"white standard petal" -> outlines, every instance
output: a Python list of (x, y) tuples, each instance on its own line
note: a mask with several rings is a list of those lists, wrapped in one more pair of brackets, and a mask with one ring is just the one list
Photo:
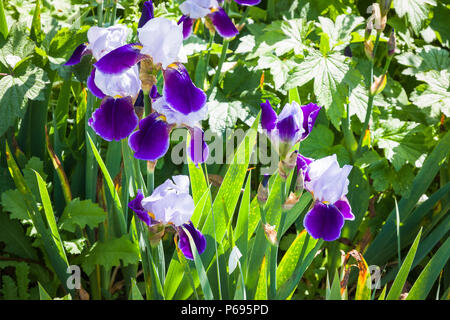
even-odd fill
[(229, 271), (227, 272), (230, 274), (234, 271), (237, 265), (239, 260), (242, 256), (242, 254), (238, 248), (237, 246), (234, 246), (230, 254), (228, 264)]
[(332, 155), (312, 162), (309, 167), (309, 172), (310, 181), (306, 181), (305, 184), (306, 189), (313, 193), (315, 199), (319, 201), (330, 203), (332, 204), (341, 199), (348, 193), (348, 187), (349, 183), (348, 176), (352, 168), (350, 165), (346, 165), (341, 169), (338, 162), (337, 163), (336, 155)]
[(189, 192), (189, 177), (184, 175), (180, 175), (172, 177), (173, 181), (169, 179), (159, 186), (153, 191), (152, 195), (142, 200), (141, 205), (142, 203), (143, 208), (154, 215), (155, 219), (165, 224), (171, 223), (176, 226), (180, 226), (186, 223), (188, 223), (195, 209), (195, 204), (193, 199)]
[(200, 1), (192, 0), (187, 0), (180, 5), (179, 8), (183, 14), (184, 15), (188, 16), (192, 19), (197, 19), (202, 18), (209, 14), (210, 12), (209, 1), (207, 0)]
[(131, 29), (123, 25), (110, 26), (112, 27), (105, 28), (94, 26), (89, 29), (87, 35), (89, 44), (88, 47), (92, 52), (95, 59), (98, 60), (106, 54), (115, 49), (126, 44), (127, 38), (131, 32)]
[(154, 64), (160, 63), (164, 69), (170, 64), (176, 62), (185, 62), (185, 56), (183, 53), (183, 28), (182, 24), (178, 25), (175, 21), (160, 17), (156, 17), (148, 21), (143, 27), (138, 29), (138, 37), (143, 47), (141, 51), (142, 54), (146, 54), (151, 56)]
[(192, 112), (187, 115), (185, 115), (171, 108), (167, 103), (164, 96), (155, 100), (152, 105), (152, 108), (157, 112), (164, 115), (168, 124), (174, 124), (178, 126), (185, 125), (189, 127), (195, 127), (200, 121), (205, 120), (208, 114), (208, 109), (207, 105), (195, 112)]
[(136, 97), (141, 89), (141, 81), (139, 77), (139, 70), (137, 64), (131, 68), (120, 74), (114, 75), (105, 74), (100, 71), (96, 68), (94, 81), (97, 87), (106, 95), (113, 97), (128, 97), (126, 96)]

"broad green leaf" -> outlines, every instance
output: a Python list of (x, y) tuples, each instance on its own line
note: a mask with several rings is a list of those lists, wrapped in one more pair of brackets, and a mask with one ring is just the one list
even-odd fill
[(23, 229), (19, 222), (14, 220), (10, 220), (7, 214), (1, 211), (0, 212), (0, 242), (3, 242), (5, 245), (4, 251), (19, 257), (36, 260), (38, 260), (37, 252), (32, 246), (30, 240), (26, 237)]
[(320, 51), (314, 50), (305, 58), (305, 60), (295, 67), (289, 78), (286, 82), (285, 88), (289, 89), (302, 86), (314, 78), (314, 93), (317, 99), (318, 104), (324, 106), (328, 112), (328, 116), (335, 126), (338, 126), (344, 113), (344, 99), (347, 90), (342, 85), (343, 80), (350, 68), (349, 58), (337, 52), (331, 52), (324, 56)]
[(413, 103), (422, 108), (431, 108), (431, 117), (440, 117), (441, 113), (448, 117), (450, 116), (450, 72), (446, 70), (439, 71), (433, 70), (428, 72), (419, 74), (416, 76), (418, 80), (426, 82), (427, 86), (425, 90), (417, 89), (412, 93), (411, 99)]
[(416, 34), (421, 30), (424, 22), (428, 17), (431, 7), (436, 5), (436, 0), (394, 0), (394, 7), (399, 17), (402, 17), (406, 15), (411, 26)]
[(132, 243), (127, 235), (125, 235), (119, 238), (113, 238), (109, 239), (104, 242), (96, 242), (83, 257), (81, 264), (84, 272), (89, 275), (94, 271), (96, 265), (100, 265), (104, 267), (108, 270), (115, 266), (125, 266), (139, 262), (139, 250), (136, 243)]
[(59, 221), (60, 227), (65, 230), (72, 232), (76, 232), (75, 231), (78, 225), (82, 230), (87, 226), (94, 228), (98, 226), (101, 222), (105, 221), (107, 216), (105, 211), (96, 203), (94, 203), (90, 200), (83, 200), (81, 201), (77, 198), (71, 201), (66, 207)]
[(333, 49), (337, 46), (341, 45), (346, 44), (351, 40), (351, 34), (353, 30), (364, 22), (364, 18), (362, 17), (351, 15), (343, 14), (336, 17), (335, 22), (330, 19), (326, 17), (320, 16), (318, 17), (319, 21), (319, 25), (325, 35), (326, 34), (328, 36), (329, 44), (327, 44), (329, 48)]
[(406, 281), (408, 275), (410, 271), (418, 246), (420, 238), (422, 232), (422, 228), (418, 234), (409, 251), (395, 279), (385, 300), (398, 300), (402, 292), (403, 287)]
[(34, 66), (29, 66), (25, 69), (20, 66), (20, 70), (14, 71), (10, 74), (3, 76), (0, 80), (0, 104), (3, 106), (0, 109), (0, 136), (11, 126), (14, 125), (16, 119), (24, 116), (26, 103), (28, 99), (35, 100), (41, 100), (44, 98), (43, 94), (43, 90), (47, 82), (47, 76), (43, 70)]

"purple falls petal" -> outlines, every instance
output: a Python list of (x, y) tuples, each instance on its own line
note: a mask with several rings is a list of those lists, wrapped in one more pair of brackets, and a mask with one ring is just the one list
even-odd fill
[(350, 205), (348, 201), (347, 197), (344, 196), (344, 198), (335, 202), (334, 205), (336, 206), (343, 216), (345, 220), (351, 220), (351, 221), (355, 219), (355, 217), (353, 213)]
[(154, 18), (154, 11), (153, 2), (150, 0), (145, 2), (144, 2), (142, 11), (140, 19), (138, 23), (138, 28), (141, 28), (145, 23)]
[(237, 3), (241, 5), (248, 6), (258, 5), (261, 1), (262, 0), (233, 0)]
[(296, 137), (296, 134), (300, 129), (297, 124), (294, 117), (296, 115), (289, 115), (289, 116), (285, 118), (278, 122), (277, 123), (277, 129), (279, 130), (279, 134), (280, 140), (287, 142), (292, 142), (292, 144), (294, 144), (298, 141), (295, 141)]
[(310, 163), (312, 163), (313, 159), (311, 158), (304, 157), (303, 155), (299, 154), (297, 154), (297, 174), (301, 173), (299, 172), (301, 171), (304, 177), (304, 181), (310, 181), (309, 173), (308, 172)]
[(321, 202), (316, 202), (312, 210), (307, 213), (304, 219), (304, 225), (307, 231), (313, 238), (317, 239), (322, 238), (326, 241), (334, 241), (340, 237), (341, 230), (344, 224), (344, 218), (340, 211), (333, 205), (329, 204), (325, 204)]
[(90, 51), (85, 43), (78, 45), (69, 59), (64, 65), (66, 66), (70, 66), (78, 64), (81, 60), (84, 55), (89, 54), (90, 54)]
[(161, 115), (157, 113), (153, 113), (139, 122), (139, 130), (131, 134), (129, 138), (129, 147), (135, 152), (134, 157), (141, 160), (146, 160), (155, 161), (164, 155), (167, 151), (169, 147), (169, 133), (170, 129), (167, 123), (161, 119)]
[(179, 19), (178, 24), (182, 23), (183, 25), (183, 39), (187, 39), (192, 33), (193, 26), (195, 19), (191, 19), (191, 18), (185, 15), (184, 15)]
[(321, 109), (321, 107), (313, 103), (308, 104), (300, 107), (303, 113), (303, 127), (304, 131), (301, 137), (301, 140), (304, 140), (310, 133), (314, 125), (318, 115)]
[(188, 148), (189, 156), (196, 166), (200, 163), (204, 163), (207, 159), (209, 154), (209, 149), (204, 139), (204, 132), (199, 128), (194, 128), (190, 130), (191, 140)]
[(95, 73), (96, 69), (95, 66), (92, 70), (90, 75), (87, 80), (87, 86), (91, 93), (95, 96), (100, 99), (103, 99), (106, 95), (99, 89), (95, 83)]
[(168, 66), (163, 72), (164, 78), (164, 85), (163, 94), (168, 104), (175, 110), (185, 115), (198, 111), (206, 104), (206, 94), (200, 89), (195, 86), (183, 64), (179, 63), (175, 63)]
[(106, 74), (119, 74), (131, 68), (137, 63), (142, 60), (146, 58), (147, 56), (140, 53), (142, 46), (136, 43), (128, 44), (115, 49), (105, 55), (98, 61), (93, 65), (102, 72)]
[(131, 97), (115, 99), (111, 97), (107, 97), (103, 99), (100, 107), (92, 114), (92, 118), (89, 119), (89, 124), (97, 134), (107, 141), (120, 140), (127, 137), (136, 127), (138, 123), (138, 117), (135, 112)]
[(150, 92), (150, 98), (153, 100), (160, 98), (161, 96), (158, 91), (158, 89), (156, 85), (153, 85)]
[(149, 215), (147, 211), (143, 208), (141, 202), (144, 198), (144, 197), (140, 189), (139, 189), (136, 196), (134, 200), (133, 200), (128, 203), (128, 207), (134, 211), (140, 220), (141, 220), (149, 226), (152, 226), (153, 224), (157, 224), (157, 221), (153, 220)]
[(262, 110), (261, 113), (261, 122), (262, 128), (268, 131), (270, 131), (275, 128), (277, 120), (277, 115), (275, 111), (273, 109), (268, 99), (266, 102), (260, 104)]
[[(203, 234), (199, 230), (195, 228), (191, 220), (188, 224), (183, 224), (183, 226), (190, 234), (195, 244), (197, 250), (200, 255), (205, 251), (206, 247), (206, 240)], [(194, 259), (189, 239), (185, 231), (180, 226), (179, 231), (179, 242), (178, 246), (186, 258), (192, 260)]]
[(219, 7), (218, 9), (208, 15), (210, 18), (219, 35), (225, 38), (231, 38), (235, 36), (239, 33), (237, 29), (223, 8)]

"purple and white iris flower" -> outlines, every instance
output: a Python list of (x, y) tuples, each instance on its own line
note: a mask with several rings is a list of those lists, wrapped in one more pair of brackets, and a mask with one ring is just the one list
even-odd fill
[[(137, 159), (153, 161), (161, 157), (167, 152), (169, 145), (169, 139), (171, 130), (176, 127), (182, 127), (187, 128), (190, 132), (191, 139), (188, 148), (188, 153), (191, 159), (195, 164), (202, 163), (207, 159), (209, 152), (208, 147), (204, 139), (204, 133), (200, 125), (200, 121), (205, 119), (207, 115), (206, 96), (202, 90), (196, 88), (188, 76), (186, 70), (182, 64), (167, 68), (165, 72), (173, 73), (173, 75), (165, 75), (165, 81), (183, 82), (187, 80), (188, 84), (180, 84), (179, 90), (186, 89), (186, 92), (181, 91), (177, 92), (171, 92), (171, 86), (164, 85), (164, 89), (169, 88), (169, 90), (164, 90), (162, 97), (157, 91), (156, 86), (153, 87), (151, 93), (153, 103), (152, 106), (155, 112), (143, 119), (139, 123), (139, 130), (132, 133), (129, 139), (129, 146), (134, 151), (134, 155)], [(189, 102), (177, 101), (177, 97), (182, 97), (185, 95), (191, 97), (191, 105)], [(152, 143), (148, 143), (150, 136)]]
[[(224, 0), (185, 0), (179, 7), (183, 14), (183, 16), (179, 19), (178, 24), (183, 24), (183, 33), (184, 39), (188, 38), (191, 34), (194, 23), (197, 19), (201, 19), (207, 17), (209, 18), (217, 31), (223, 38), (231, 38), (237, 35), (239, 32), (225, 11), (220, 5)], [(240, 5), (249, 6), (258, 5), (262, 0), (233, 0)]]
[(239, 33), (237, 29), (223, 8), (219, 4), (218, 0), (185, 0), (179, 7), (183, 14), (178, 23), (183, 25), (183, 35), (186, 40), (191, 34), (193, 25), (195, 20), (208, 17), (221, 37), (227, 38), (231, 38), (235, 36)]
[(305, 216), (304, 221), (304, 225), (308, 233), (315, 239), (322, 238), (326, 241), (333, 241), (339, 238), (345, 220), (354, 220), (354, 216), (346, 196), (349, 183), (348, 176), (352, 168), (352, 165), (344, 165), (341, 169), (335, 154), (330, 156), (316, 160), (314, 160), (301, 156), (297, 157), (297, 170), (301, 172), (305, 178), (305, 188), (313, 195), (314, 201), (313, 207)]
[(178, 246), (186, 258), (193, 260), (193, 255), (189, 240), (186, 231), (190, 234), (195, 244), (199, 254), (203, 253), (206, 247), (206, 240), (202, 233), (194, 227), (191, 218), (195, 208), (194, 200), (189, 193), (189, 180), (188, 176), (182, 175), (172, 177), (156, 188), (150, 196), (145, 199), (140, 189), (135, 199), (129, 202), (129, 207), (136, 213), (137, 217), (150, 227), (159, 224), (165, 227), (171, 227), (176, 231), (179, 237), (179, 241)]
[[(135, 129), (138, 123), (138, 118), (134, 111), (133, 102), (141, 90), (141, 81), (139, 77), (139, 70), (137, 66), (133, 67), (120, 73), (113, 75), (106, 74), (96, 68), (93, 68), (90, 75), (87, 80), (87, 85), (92, 94), (98, 98), (103, 99), (100, 107), (94, 112), (89, 120), (89, 124), (97, 134), (107, 141), (118, 140), (128, 137), (131, 132)], [(69, 66), (79, 63), (83, 55), (92, 54), (97, 61), (112, 51), (124, 45), (131, 31), (130, 29), (124, 26), (119, 25), (106, 28), (96, 27), (91, 27), (88, 31), (88, 44), (82, 44), (76, 48), (70, 59), (64, 64)]]
[(290, 105), (288, 102), (278, 116), (267, 99), (266, 102), (261, 104), (262, 113), (261, 114), (261, 123), (263, 130), (269, 138), (277, 151), (281, 159), (284, 160), (292, 148), (295, 144), (307, 138), (311, 131), (315, 123), (317, 117), (320, 111), (321, 107), (313, 103), (301, 106), (294, 101)]

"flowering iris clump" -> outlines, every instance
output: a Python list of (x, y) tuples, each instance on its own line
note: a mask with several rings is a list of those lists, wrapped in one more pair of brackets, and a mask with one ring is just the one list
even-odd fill
[[(231, 38), (235, 36), (239, 33), (237, 29), (225, 11), (220, 5), (223, 1), (217, 0), (185, 0), (179, 7), (183, 14), (181, 18), (179, 19), (178, 24), (182, 24), (183, 28), (183, 35), (185, 39), (191, 35), (194, 22), (198, 19), (206, 18), (206, 17), (210, 19), (214, 27), (221, 36), (225, 38)], [(236, 3), (247, 6), (251, 6), (259, 4), (262, 0), (235, 0)]]
[(288, 155), (293, 146), (297, 143), (307, 138), (311, 131), (315, 123), (317, 117), (320, 111), (321, 107), (313, 103), (301, 106), (297, 102), (293, 101), (291, 104), (287, 103), (279, 115), (276, 114), (268, 100), (266, 102), (261, 104), (262, 113), (261, 114), (261, 123), (263, 130), (270, 139), (272, 144), (276, 149), (281, 160), (284, 160)]
[(344, 165), (341, 169), (335, 154), (330, 156), (316, 160), (304, 157), (301, 155), (297, 155), (297, 167), (298, 173), (303, 175), (305, 189), (310, 192), (313, 196), (314, 201), (312, 209), (307, 213), (304, 219), (304, 225), (309, 234), (315, 239), (322, 238), (326, 241), (332, 241), (339, 238), (345, 220), (354, 220), (354, 216), (347, 198), (348, 188), (349, 183), (348, 176), (352, 168), (352, 165)]
[[(89, 123), (97, 134), (106, 140), (119, 140), (129, 136), (129, 145), (137, 159), (154, 161), (162, 157), (168, 151), (170, 132), (174, 127), (185, 127), (191, 132), (191, 143), (188, 147), (190, 157), (195, 164), (204, 162), (208, 155), (208, 148), (203, 138), (204, 135), (199, 123), (207, 117), (206, 94), (194, 85), (186, 69), (182, 63), (188, 61), (183, 48), (183, 28), (174, 21), (165, 18), (154, 17), (152, 1), (147, 1), (144, 5), (139, 25), (138, 32), (139, 43), (125, 44), (126, 37), (110, 36), (115, 42), (100, 41), (98, 45), (103, 55), (95, 56), (96, 60), (93, 71), (88, 81), (88, 87), (93, 94), (103, 99), (101, 107), (93, 113)], [(149, 60), (154, 70), (161, 69), (164, 80), (163, 94), (153, 97), (155, 111), (140, 121), (134, 112), (133, 103), (141, 89), (138, 63), (143, 60)], [(78, 47), (66, 65), (73, 65), (81, 60), (81, 56), (87, 53), (91, 47), (97, 49), (96, 42), (88, 45), (84, 44)], [(138, 124), (139, 120), (139, 129), (131, 135)]]
[[(87, 82), (88, 89), (98, 98), (103, 99), (100, 108), (94, 112), (89, 120), (90, 125), (98, 135), (108, 141), (115, 140), (120, 140), (128, 136), (136, 127), (138, 123), (138, 118), (134, 111), (133, 103), (141, 89), (141, 81), (139, 77), (139, 71), (137, 66), (113, 76), (106, 74), (95, 68), (93, 68)], [(125, 26), (121, 25), (106, 28), (96, 27), (92, 27), (87, 31), (88, 43), (81, 44), (76, 49), (65, 65), (71, 66), (79, 63), (84, 55), (92, 54), (97, 61), (113, 50), (125, 44), (131, 30)]]
[(190, 219), (194, 211), (195, 207), (193, 199), (189, 193), (189, 178), (183, 175), (179, 175), (167, 180), (162, 184), (156, 188), (150, 196), (145, 198), (140, 189), (135, 199), (129, 202), (128, 206), (136, 213), (137, 217), (150, 227), (159, 225), (165, 228), (172, 228), (177, 234), (179, 238), (178, 246), (186, 258), (193, 260), (193, 255), (188, 236), (186, 230), (190, 234), (196, 246), (198, 253), (202, 254), (206, 247), (206, 240), (202, 233), (195, 227)]

